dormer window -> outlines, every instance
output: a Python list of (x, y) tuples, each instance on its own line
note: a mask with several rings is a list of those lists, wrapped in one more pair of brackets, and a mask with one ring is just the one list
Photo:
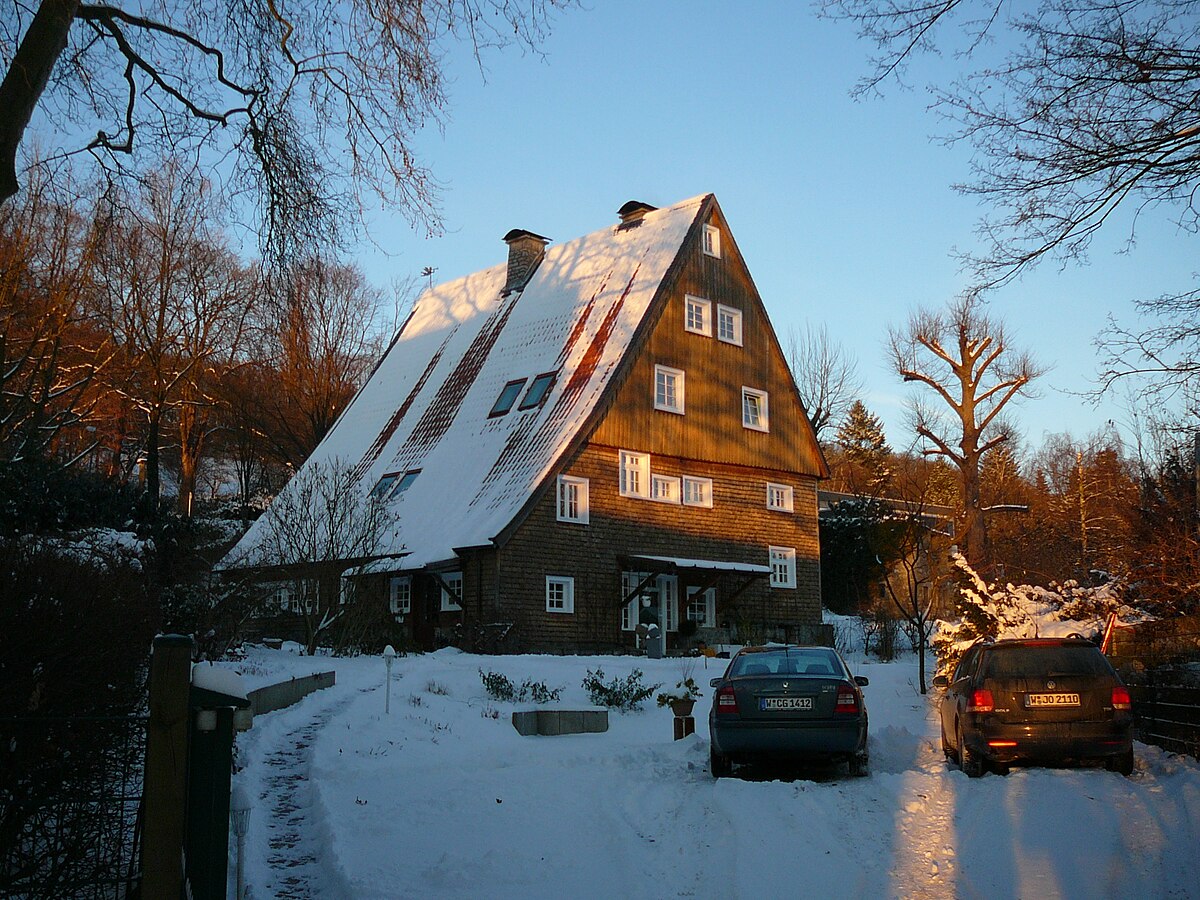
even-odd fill
[(544, 400), (555, 381), (557, 372), (542, 373), (534, 378), (524, 398), (519, 406), (519, 410), (526, 410), (539, 406)]
[(720, 258), (721, 252), (720, 232), (718, 228), (712, 225), (705, 225), (703, 232), (703, 250), (704, 254), (715, 258)]
[(497, 400), (489, 413), (489, 418), (502, 416), (508, 413), (516, 401), (528, 379), (522, 378), (507, 382)]

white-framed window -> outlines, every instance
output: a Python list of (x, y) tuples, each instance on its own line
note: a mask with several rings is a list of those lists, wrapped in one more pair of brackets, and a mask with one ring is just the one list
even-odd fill
[(589, 479), (563, 475), (558, 477), (557, 490), (557, 521), (581, 524), (589, 524)]
[(768, 509), (790, 513), (794, 511), (794, 488), (788, 485), (773, 483), (768, 483), (766, 487), (767, 495), (766, 505)]
[(719, 229), (715, 226), (706, 224), (703, 231), (703, 251), (705, 255), (720, 258), (721, 254), (721, 237)]
[(441, 591), (441, 611), (445, 612), (462, 610), (461, 602), (463, 593), (463, 577), (461, 572), (453, 572), (442, 576), (443, 585)]
[(685, 331), (706, 336), (712, 336), (711, 301), (690, 295), (685, 295)]
[(696, 622), (700, 627), (715, 627), (716, 622), (715, 609), (715, 588), (700, 589), (693, 587), (688, 587), (688, 602), (686, 612), (687, 620)]
[(678, 580), (677, 576), (661, 575), (648, 578), (648, 573), (625, 571), (622, 575), (622, 597), (627, 596), (646, 580), (640, 591), (621, 607), (621, 630), (634, 631), (642, 618), (642, 610), (650, 610), (649, 620), (656, 622), (664, 632), (677, 632), (679, 620)]
[(651, 481), (651, 499), (661, 502), (679, 504), (681, 499), (681, 482), (679, 477), (654, 474)]
[(765, 432), (769, 432), (769, 405), (767, 392), (743, 386), (742, 391), (742, 410), (743, 426), (748, 429)]
[(735, 308), (718, 304), (717, 311), (717, 336), (720, 341), (740, 346), (743, 342), (742, 333), (742, 311)]
[(692, 476), (682, 476), (682, 501), (684, 505), (708, 508), (713, 508), (713, 484), (712, 479)]
[(546, 576), (546, 611), (550, 613), (557, 613), (570, 614), (574, 612), (574, 578), (563, 576)]
[(292, 611), (293, 607), (293, 592), (290, 583), (279, 583), (274, 590), (274, 600), (281, 610), (286, 611)]
[(655, 409), (680, 414), (684, 414), (685, 373), (680, 370), (656, 364), (655, 369), (654, 405)]
[(621, 450), (619, 454), (619, 492), (622, 496), (648, 499), (650, 495), (650, 458), (649, 454), (631, 452)]
[(393, 616), (402, 616), (411, 613), (412, 605), (412, 576), (394, 576), (389, 579), (389, 607)]
[(771, 588), (796, 588), (796, 552), (794, 548), (769, 546), (769, 564), (771, 569), (770, 584)]

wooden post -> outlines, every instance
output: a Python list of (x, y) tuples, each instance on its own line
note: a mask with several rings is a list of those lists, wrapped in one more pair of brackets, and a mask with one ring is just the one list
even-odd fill
[(188, 756), (189, 695), (194, 644), (190, 637), (179, 635), (160, 635), (154, 639), (151, 665), (146, 767), (144, 779), (144, 812), (142, 846), (142, 896), (172, 900), (183, 896), (184, 884), (183, 850), (185, 829)]

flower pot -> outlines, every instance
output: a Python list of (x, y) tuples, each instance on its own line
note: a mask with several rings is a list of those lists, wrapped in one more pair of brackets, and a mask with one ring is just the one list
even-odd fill
[(684, 717), (692, 715), (695, 699), (679, 699), (670, 701), (669, 704), (673, 712), (676, 717)]

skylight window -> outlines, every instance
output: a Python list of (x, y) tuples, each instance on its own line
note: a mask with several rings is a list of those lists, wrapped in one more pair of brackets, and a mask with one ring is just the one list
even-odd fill
[(410, 470), (401, 477), (393, 492), (392, 492), (395, 497), (405, 492), (414, 482), (421, 471), (419, 468), (415, 470)]
[(497, 400), (489, 413), (489, 418), (502, 416), (508, 413), (511, 409), (528, 379), (522, 378), (507, 382), (501, 392)]
[(400, 472), (385, 473), (375, 485), (371, 492), (371, 499), (381, 499), (387, 495), (400, 477)]
[(524, 410), (536, 407), (542, 403), (556, 379), (557, 372), (542, 373), (534, 378), (524, 398), (519, 406), (519, 410)]

